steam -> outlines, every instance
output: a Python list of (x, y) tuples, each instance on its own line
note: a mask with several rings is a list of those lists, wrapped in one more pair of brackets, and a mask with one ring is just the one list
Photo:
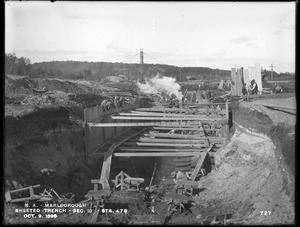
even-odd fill
[(176, 82), (175, 78), (169, 77), (159, 77), (159, 75), (154, 76), (156, 77), (147, 80), (145, 84), (144, 84), (137, 82), (137, 85), (142, 93), (147, 94), (159, 94), (161, 95), (166, 94), (171, 97), (172, 94), (176, 96), (178, 98), (177, 99), (181, 100), (183, 96), (181, 92), (180, 91), (180, 85)]

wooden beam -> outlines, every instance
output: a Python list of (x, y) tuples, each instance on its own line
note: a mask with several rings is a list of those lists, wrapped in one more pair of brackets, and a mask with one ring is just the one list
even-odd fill
[(175, 134), (167, 133), (152, 133), (148, 134), (144, 134), (144, 136), (150, 137), (165, 138), (170, 138), (187, 139), (207, 139), (217, 141), (222, 141), (225, 139), (223, 138), (210, 136), (192, 135)]
[(221, 105), (225, 105), (225, 103), (183, 103), (183, 105), (187, 105), (200, 106), (208, 106)]
[(119, 115), (122, 116), (134, 116), (138, 117), (141, 116), (158, 117), (174, 117), (191, 118), (197, 118), (197, 119), (202, 117), (205, 115), (191, 114), (182, 114), (180, 113), (176, 114), (160, 113), (155, 113), (145, 112), (140, 114), (138, 113), (126, 113), (120, 112)]
[(206, 151), (202, 152), (200, 157), (194, 170), (191, 176), (191, 180), (195, 181), (193, 180), (195, 180), (202, 165), (208, 152), (211, 150), (212, 146), (211, 144), (210, 147), (208, 147)]
[[(165, 112), (163, 111), (170, 112), (180, 112), (181, 109), (179, 108), (168, 108), (160, 107), (162, 108), (158, 107), (153, 107), (151, 108), (138, 108), (135, 110), (139, 111), (156, 112)], [(182, 112), (186, 112), (186, 110), (184, 109), (182, 109)]]
[(191, 131), (203, 131), (203, 128), (188, 128), (186, 127), (187, 128), (180, 127), (182, 128), (178, 128), (172, 127), (174, 128), (170, 127), (154, 127), (155, 130), (173, 130), (180, 131), (178, 130)]
[(184, 143), (191, 144), (202, 144), (204, 143), (204, 139), (192, 140), (176, 139), (157, 139), (145, 138), (141, 138), (136, 141), (133, 142), (142, 142), (157, 143), (155, 142), (160, 143), (172, 143), (179, 144), (177, 143), (181, 144), (179, 143), (186, 144)]
[(173, 146), (178, 147), (193, 147), (198, 148), (205, 147), (204, 143), (203, 145), (198, 143), (199, 144), (182, 144), (166, 143), (152, 143), (136, 142), (124, 142), (123, 145), (132, 146), (132, 145), (145, 146), (152, 146), (161, 147), (159, 146), (166, 147), (164, 146), (171, 147)]
[(158, 151), (165, 152), (201, 152), (205, 150), (204, 148), (199, 148), (195, 149), (189, 148), (159, 148), (137, 147), (119, 147), (116, 149), (127, 151), (150, 151), (154, 152)]
[(194, 117), (186, 117), (183, 115), (180, 117), (142, 117), (122, 116), (111, 116), (112, 119), (123, 120), (147, 120), (168, 121), (172, 120), (177, 121), (211, 121), (226, 120), (225, 118), (221, 117), (204, 117), (200, 116)]
[[(190, 122), (168, 122), (170, 123), (164, 122), (143, 122), (137, 123), (139, 122), (129, 123), (88, 123), (88, 126), (91, 127), (134, 127), (157, 126), (176, 127), (190, 127), (193, 125), (197, 126), (199, 123), (198, 121), (194, 122), (194, 121)], [(207, 122), (224, 123), (229, 122), (225, 119), (221, 120), (214, 121), (210, 120), (204, 121), (206, 120), (201, 120), (202, 124), (203, 122)]]
[(154, 152), (133, 153), (129, 153), (125, 152), (127, 153), (114, 153), (112, 154), (116, 157), (168, 157), (185, 156), (192, 156), (199, 155), (199, 152), (158, 152), (154, 153)]
[[(176, 110), (176, 111), (171, 109), (171, 111), (166, 111), (168, 110), (163, 111), (159, 111), (157, 108), (156, 111), (131, 111), (131, 114), (142, 115), (158, 115), (158, 116), (166, 114), (187, 114), (185, 113), (192, 114), (196, 114), (206, 113), (206, 109), (200, 109), (196, 110), (192, 109), (189, 110), (183, 109), (181, 112), (180, 109)], [(209, 112), (212, 113), (220, 112), (219, 110), (215, 109), (209, 109)]]

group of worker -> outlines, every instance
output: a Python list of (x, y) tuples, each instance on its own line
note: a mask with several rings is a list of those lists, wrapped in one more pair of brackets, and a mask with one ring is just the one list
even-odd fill
[(249, 86), (248, 85), (248, 89), (246, 89), (246, 83), (243, 84), (242, 89), (242, 94), (245, 95), (257, 95), (258, 93), (258, 86), (254, 79), (252, 79)]
[[(257, 95), (258, 93), (258, 86), (254, 79), (253, 79), (248, 87), (248, 91), (246, 88), (246, 84), (244, 82), (242, 89), (242, 94), (245, 95)], [(283, 91), (282, 87), (281, 86), (277, 86), (276, 82), (274, 87), (273, 85), (272, 93), (282, 93)]]
[(110, 110), (116, 108), (123, 108), (126, 104), (130, 104), (134, 102), (134, 98), (132, 97), (126, 97), (118, 95), (116, 95), (113, 99), (111, 98), (107, 98), (102, 101), (101, 106), (104, 112), (105, 111)]

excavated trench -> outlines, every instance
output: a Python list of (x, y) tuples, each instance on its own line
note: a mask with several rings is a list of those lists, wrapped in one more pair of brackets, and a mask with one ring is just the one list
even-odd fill
[[(229, 143), (218, 151), (215, 157), (216, 168), (211, 168), (211, 161), (206, 159), (205, 166), (210, 170), (206, 176), (200, 179), (199, 186), (199, 193), (193, 197), (195, 203), (189, 211), (173, 214), (168, 221), (168, 224), (200, 224), (208, 216), (220, 214), (232, 214), (232, 223), (239, 224), (294, 224), (294, 148), (294, 137), (285, 136), (291, 131), (290, 127), (284, 124), (275, 124), (267, 115), (252, 109), (249, 115), (249, 108), (238, 103), (232, 103), (231, 108), (232, 118), (234, 123), (231, 128)], [(83, 200), (87, 191), (92, 189), (90, 179), (97, 179), (101, 173), (102, 159), (90, 166), (86, 161), (85, 156), (84, 130), (82, 126), (70, 121), (69, 115), (71, 111), (61, 107), (39, 109), (18, 118), (10, 116), (5, 116), (5, 171), (6, 187), (9, 188), (14, 180), (24, 187), (38, 184), (42, 185), (36, 192), (41, 192), (45, 188), (54, 188), (59, 195), (69, 192), (74, 192), (76, 202)], [(144, 197), (141, 193), (133, 193), (115, 192), (107, 202), (117, 204), (129, 204), (129, 213), (103, 215), (97, 219), (99, 223), (127, 224), (154, 223), (161, 224), (165, 222), (165, 215), (167, 208), (167, 202), (156, 202), (152, 204), (155, 210), (153, 214), (149, 209), (149, 203), (145, 202)], [(145, 182), (141, 187), (148, 186), (152, 176), (155, 162), (159, 171), (155, 175), (152, 185), (159, 185), (163, 176), (167, 178), (174, 169), (171, 163), (171, 158), (122, 158), (113, 157), (111, 175), (112, 178), (122, 170), (132, 176), (145, 178)], [(51, 223), (88, 223), (92, 215), (75, 215), (71, 217), (64, 216), (60, 219), (52, 220)], [(34, 222), (15, 217), (12, 212), (5, 215), (10, 223), (17, 223)], [(55, 170), (49, 176), (40, 172), (45, 168)], [(271, 215), (262, 215), (260, 211), (271, 211)], [(12, 204), (11, 209), (16, 206)]]

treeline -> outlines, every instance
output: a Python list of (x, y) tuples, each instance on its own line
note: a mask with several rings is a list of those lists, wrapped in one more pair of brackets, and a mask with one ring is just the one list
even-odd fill
[[(274, 71), (273, 72), (273, 80), (295, 80), (295, 75), (296, 74), (287, 72), (285, 73), (281, 73), (279, 74)], [(263, 81), (270, 80), (271, 80), (271, 71), (265, 70), (263, 70), (262, 73), (262, 77)]]
[(6, 74), (21, 75), (21, 76), (30, 75), (31, 73), (31, 62), (29, 58), (23, 57), (18, 58), (15, 53), (7, 53), (9, 54), (5, 54), (5, 72)]
[(100, 80), (107, 76), (125, 75), (131, 79), (143, 79), (155, 76), (158, 73), (162, 75), (177, 78), (177, 80), (198, 79), (230, 79), (230, 71), (224, 70), (214, 69), (199, 67), (183, 67), (181, 68), (176, 66), (157, 64), (145, 64), (142, 66), (138, 64), (111, 63), (105, 62), (89, 62), (67, 61), (51, 61), (53, 62), (32, 63), (31, 77), (52, 77), (72, 79)]
[[(5, 54), (5, 74), (27, 75), (33, 78), (48, 78), (71, 79), (77, 80), (80, 79), (100, 81), (107, 76), (120, 75), (125, 75), (131, 79), (144, 79), (155, 76), (158, 73), (164, 76), (172, 77), (177, 79), (177, 81), (194, 80), (198, 80), (202, 79), (207, 80), (227, 80), (231, 78), (231, 74), (230, 70), (213, 69), (205, 67), (182, 67), (160, 64), (145, 64), (142, 66), (138, 64), (112, 63), (108, 62), (90, 62), (68, 61), (56, 61), (36, 63), (31, 64), (31, 60), (25, 57), (18, 58), (14, 53)], [(292, 75), (274, 73), (274, 79), (282, 77), (282, 78), (289, 79)], [(264, 71), (267, 78), (270, 73), (269, 71)]]

